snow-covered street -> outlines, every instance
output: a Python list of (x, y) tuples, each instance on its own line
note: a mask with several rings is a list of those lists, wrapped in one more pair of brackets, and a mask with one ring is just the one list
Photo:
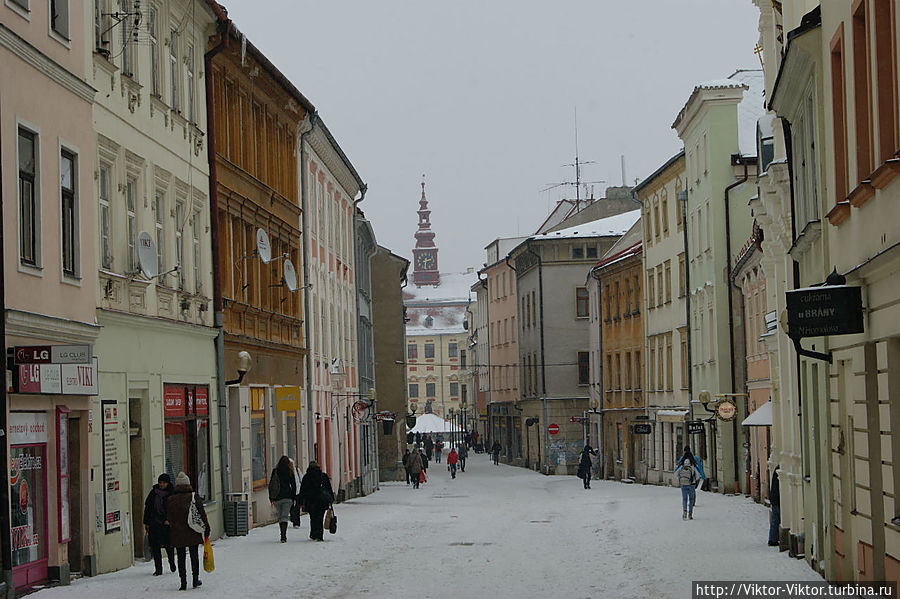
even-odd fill
[[(486, 455), (471, 455), (466, 472), (451, 480), (445, 464), (431, 464), (429, 482), (416, 491), (402, 483), (383, 484), (379, 492), (335, 506), (340, 528), (323, 543), (309, 542), (307, 517), (301, 529), (288, 529), (288, 544), (279, 544), (277, 525), (252, 530), (248, 536), (215, 541), (216, 572), (202, 575), (203, 588), (187, 592), (215, 597), (413, 597), (417, 599), (455, 597), (521, 598), (526, 597), (690, 597), (690, 580), (711, 579), (782, 580), (819, 580), (805, 563), (767, 546), (768, 510), (746, 498), (699, 493), (694, 521), (682, 521), (679, 489), (595, 481), (587, 491), (576, 477), (548, 477), (519, 468), (492, 465)], [(148, 562), (120, 572), (75, 581), (71, 586), (46, 589), (34, 595), (36, 599), (121, 598), (138, 595), (179, 596), (177, 573), (154, 578)]]

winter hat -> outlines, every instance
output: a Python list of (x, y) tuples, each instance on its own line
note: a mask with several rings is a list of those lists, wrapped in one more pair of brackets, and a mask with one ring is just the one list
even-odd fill
[(171, 479), (168, 473), (162, 473), (158, 478), (158, 483), (160, 483), (164, 482), (167, 484), (171, 484)]
[(188, 476), (183, 472), (179, 472), (175, 480), (175, 486), (190, 486), (190, 480)]

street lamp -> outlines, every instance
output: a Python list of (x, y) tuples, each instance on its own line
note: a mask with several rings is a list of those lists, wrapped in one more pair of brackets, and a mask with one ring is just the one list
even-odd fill
[(450, 444), (454, 446), (454, 442), (455, 434), (454, 436), (455, 426), (455, 416), (454, 418), (456, 412), (455, 408), (451, 407), (448, 411), (450, 418)]
[(247, 372), (251, 369), (252, 363), (251, 355), (246, 351), (240, 351), (237, 356), (238, 365), (237, 366), (238, 377), (239, 378), (224, 382), (226, 386), (240, 384)]
[(467, 435), (467, 414), (468, 402), (466, 398), (463, 398), (461, 403), (462, 417), (462, 431), (463, 439), (465, 439)]

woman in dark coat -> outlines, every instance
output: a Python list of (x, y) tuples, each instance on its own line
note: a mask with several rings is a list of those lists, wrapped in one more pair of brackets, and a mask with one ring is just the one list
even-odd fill
[(286, 543), (286, 534), (290, 518), (290, 512), (297, 495), (296, 484), (294, 474), (294, 468), (288, 456), (283, 455), (270, 476), (274, 480), (277, 476), (278, 484), (278, 493), (273, 495), (271, 482), (270, 485), (270, 499), (275, 509), (279, 522), (281, 536), (279, 541)]
[(152, 488), (145, 501), (143, 520), (146, 535), (148, 535), (155, 567), (154, 576), (162, 575), (162, 548), (165, 547), (168, 558), (170, 568), (173, 573), (176, 569), (175, 558), (175, 551), (171, 545), (169, 524), (166, 518), (166, 501), (171, 492), (171, 479), (167, 473), (163, 473), (158, 478), (158, 484)]
[(334, 495), (328, 475), (324, 473), (315, 461), (311, 461), (301, 483), (298, 495), (305, 511), (309, 513), (310, 519), (310, 540), (324, 541), (323, 536), (324, 532), (323, 521), (326, 510), (330, 507), (334, 500)]
[[(176, 549), (178, 558), (178, 569), (181, 582), (180, 590), (186, 590), (186, 551), (190, 553), (191, 567), (193, 578), (192, 586), (196, 588), (202, 584), (199, 578), (199, 557), (198, 548), (210, 533), (210, 528), (202, 501), (192, 488), (188, 477), (184, 472), (180, 472), (176, 477), (174, 490), (167, 500), (167, 519), (170, 525), (172, 546)], [(202, 535), (188, 526), (188, 518), (192, 500), (196, 506), (204, 525), (204, 531)]]
[(597, 455), (597, 451), (592, 448), (589, 444), (586, 444), (583, 449), (581, 455), (577, 476), (583, 480), (584, 488), (589, 490), (592, 471), (592, 464), (591, 455)]

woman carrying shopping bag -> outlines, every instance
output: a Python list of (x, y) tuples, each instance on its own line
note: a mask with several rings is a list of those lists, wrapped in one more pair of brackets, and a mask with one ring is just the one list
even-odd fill
[(317, 462), (311, 461), (301, 482), (300, 489), (298, 494), (304, 510), (308, 512), (310, 517), (310, 540), (324, 541), (323, 535), (324, 531), (323, 522), (325, 513), (334, 501), (334, 495), (328, 475), (322, 471)]
[(180, 590), (186, 590), (187, 586), (186, 577), (186, 553), (190, 553), (191, 567), (193, 578), (192, 585), (195, 589), (202, 584), (199, 578), (199, 555), (198, 548), (210, 534), (210, 526), (203, 505), (202, 501), (192, 488), (189, 477), (183, 472), (179, 472), (176, 478), (173, 493), (167, 500), (167, 517), (171, 530), (171, 542), (177, 553), (179, 574), (181, 583)]

